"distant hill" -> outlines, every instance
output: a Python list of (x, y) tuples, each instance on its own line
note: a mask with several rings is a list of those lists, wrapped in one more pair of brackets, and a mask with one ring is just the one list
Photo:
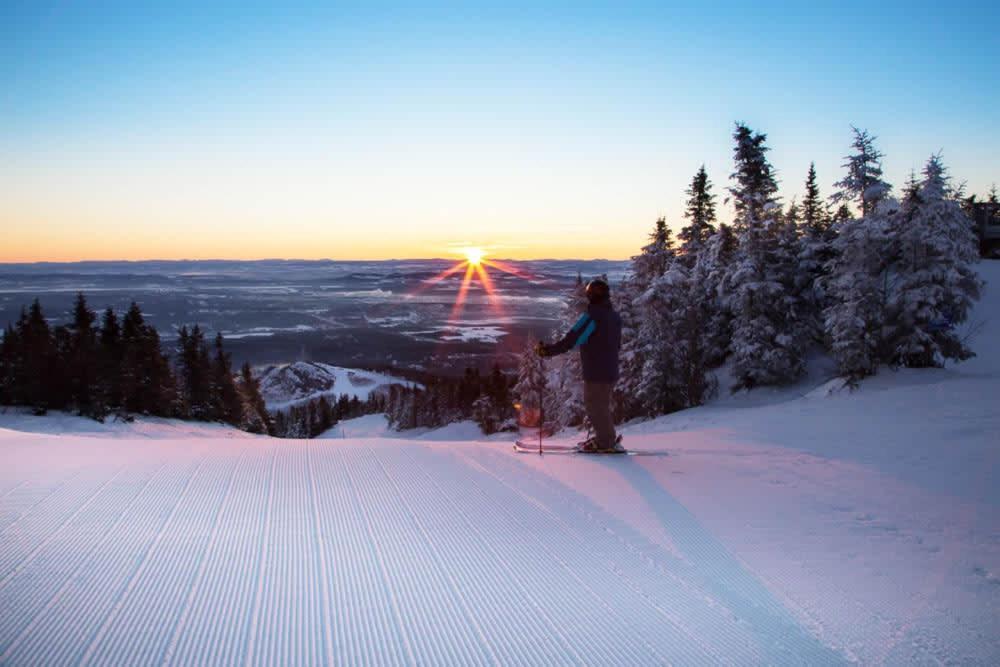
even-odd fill
[(269, 409), (276, 410), (307, 402), (321, 396), (339, 397), (342, 393), (365, 401), (373, 391), (386, 388), (394, 384), (411, 385), (409, 381), (395, 376), (364, 370), (340, 367), (322, 363), (301, 361), (292, 363), (268, 366), (259, 371), (261, 391)]

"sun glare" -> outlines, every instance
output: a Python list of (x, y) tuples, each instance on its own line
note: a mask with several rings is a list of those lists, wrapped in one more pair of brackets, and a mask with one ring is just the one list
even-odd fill
[(464, 248), (464, 253), (467, 260), (472, 266), (478, 266), (482, 261), (484, 253), (480, 248), (472, 247)]

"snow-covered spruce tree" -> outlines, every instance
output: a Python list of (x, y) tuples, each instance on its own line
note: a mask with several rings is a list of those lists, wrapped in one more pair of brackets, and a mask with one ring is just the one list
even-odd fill
[[(578, 353), (570, 353), (552, 360), (548, 381), (548, 390), (545, 396), (545, 411), (546, 421), (554, 430), (584, 424), (585, 414), (583, 394), (582, 368)], [(568, 330), (586, 310), (587, 306), (585, 287), (582, 276), (578, 276), (576, 284), (566, 293), (564, 311), (560, 333)]]
[(635, 394), (640, 414), (650, 417), (675, 411), (687, 407), (680, 371), (681, 348), (683, 344), (681, 326), (682, 318), (689, 305), (689, 296), (687, 271), (681, 261), (672, 261), (663, 274), (654, 279), (648, 288), (636, 300), (640, 315), (636, 342), (639, 374), (636, 382)]
[(678, 235), (681, 242), (679, 256), (685, 267), (689, 269), (695, 264), (698, 254), (715, 231), (716, 212), (715, 207), (715, 195), (711, 193), (712, 185), (703, 164), (693, 178), (691, 184), (686, 191), (687, 198), (684, 216), (689, 223), (682, 228)]
[(642, 414), (638, 402), (638, 381), (641, 376), (642, 359), (638, 343), (638, 332), (640, 321), (639, 309), (636, 300), (637, 295), (630, 276), (626, 276), (613, 293), (614, 304), (622, 323), (621, 340), (621, 347), (619, 355), (620, 365), (620, 377), (613, 390), (613, 409), (616, 421), (625, 421)]
[(214, 344), (215, 355), (212, 361), (211, 369), (212, 407), (213, 418), (231, 425), (239, 427), (243, 419), (244, 411), (243, 398), (238, 388), (233, 374), (230, 354), (224, 351), (223, 337), (220, 331), (216, 336)]
[(733, 228), (722, 222), (697, 257), (691, 273), (691, 288), (695, 299), (702, 304), (705, 314), (703, 337), (707, 365), (711, 368), (721, 365), (729, 354), (732, 335), (732, 310), (733, 292), (731, 278), (738, 244)]
[(98, 390), (98, 359), (97, 332), (94, 326), (98, 315), (88, 307), (84, 294), (78, 293), (74, 302), (73, 319), (69, 326), (68, 346), (64, 353), (66, 364), (70, 404), (82, 415), (102, 419), (106, 411)]
[[(843, 202), (834, 217), (833, 228), (837, 234), (832, 246), (833, 258), (828, 262), (827, 305), (823, 312), (823, 323), (831, 354), (838, 364), (839, 371), (853, 383), (876, 372), (882, 356), (883, 327), (890, 280), (890, 270), (894, 252), (893, 221), (897, 204), (889, 195), (892, 186), (881, 180), (881, 153), (874, 147), (874, 138), (866, 132), (855, 129), (854, 154), (846, 156), (844, 166), (848, 173), (838, 184), (839, 189), (832, 200)], [(862, 212), (860, 217), (852, 217), (846, 205), (848, 201), (857, 201)]]
[(254, 375), (249, 363), (245, 362), (240, 369), (239, 389), (242, 399), (243, 411), (240, 428), (252, 433), (272, 433), (276, 430), (263, 398), (260, 392), (260, 382)]
[(648, 307), (641, 303), (649, 289), (667, 270), (674, 261), (675, 253), (671, 231), (662, 216), (656, 222), (648, 244), (643, 247), (638, 255), (632, 257), (631, 269), (615, 298), (622, 322), (622, 344), (620, 354), (620, 378), (615, 390), (616, 413), (619, 419), (627, 419), (655, 414), (655, 408), (644, 398), (642, 388), (644, 371), (649, 355), (654, 354), (653, 348), (661, 344), (656, 338), (659, 325), (648, 321)]
[(833, 242), (836, 236), (829, 213), (820, 193), (814, 164), (810, 164), (805, 185), (806, 193), (801, 206), (801, 239), (798, 266), (801, 294), (807, 309), (807, 320), (806, 324), (808, 336), (815, 341), (821, 342), (824, 328), (822, 313), (828, 305), (826, 286), (831, 261), (834, 257)]
[(737, 123), (735, 133), (733, 185), (729, 190), (736, 210), (735, 225), (739, 245), (734, 268), (731, 275), (733, 324), (731, 347), (736, 381), (733, 390), (761, 385), (786, 383), (795, 380), (803, 373), (800, 300), (789, 287), (788, 265), (795, 263), (785, 256), (787, 249), (778, 220), (777, 183), (766, 155), (766, 134), (755, 133), (742, 123)]
[(881, 160), (883, 155), (875, 146), (876, 137), (865, 131), (852, 126), (854, 137), (852, 144), (854, 152), (846, 157), (843, 165), (847, 172), (844, 178), (835, 185), (838, 189), (831, 199), (835, 203), (857, 203), (860, 217), (864, 217), (875, 211), (880, 201), (886, 198), (891, 190), (891, 186), (882, 179), (882, 171)]
[[(536, 352), (537, 341), (531, 337), (519, 355), (519, 359), (516, 382), (512, 390), (512, 395), (520, 406), (520, 410), (525, 414), (537, 414), (541, 408), (547, 385), (546, 371), (543, 360)], [(534, 420), (528, 417), (528, 421)]]
[(893, 229), (896, 244), (891, 287), (888, 295), (883, 333), (888, 363), (895, 366), (918, 367), (940, 367), (947, 359), (964, 360), (974, 355), (954, 328), (966, 319), (974, 301), (979, 298), (982, 283), (972, 265), (978, 260), (977, 241), (972, 226), (952, 188), (939, 155), (932, 155), (924, 168), (922, 182), (908, 187)]

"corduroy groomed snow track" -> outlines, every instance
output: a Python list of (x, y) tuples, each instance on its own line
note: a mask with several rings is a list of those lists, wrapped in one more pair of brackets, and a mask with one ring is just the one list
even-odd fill
[[(6, 466), (0, 479), (0, 663), (7, 664), (591, 664), (839, 663), (843, 658), (817, 640), (663, 489), (655, 491), (672, 521), (673, 550), (662, 547), (510, 453), (509, 445), (239, 440), (136, 442), (24, 437), (5, 444)], [(601, 465), (634, 468), (629, 474), (642, 474), (642, 467), (625, 458)]]

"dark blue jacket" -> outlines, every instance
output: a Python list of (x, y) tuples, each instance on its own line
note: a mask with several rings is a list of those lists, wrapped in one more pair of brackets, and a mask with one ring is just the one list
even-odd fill
[(592, 382), (613, 383), (619, 378), (619, 351), (621, 339), (621, 319), (609, 303), (589, 304), (587, 310), (559, 342), (545, 347), (545, 351), (551, 355), (561, 354), (579, 346), (582, 365), (583, 380)]

